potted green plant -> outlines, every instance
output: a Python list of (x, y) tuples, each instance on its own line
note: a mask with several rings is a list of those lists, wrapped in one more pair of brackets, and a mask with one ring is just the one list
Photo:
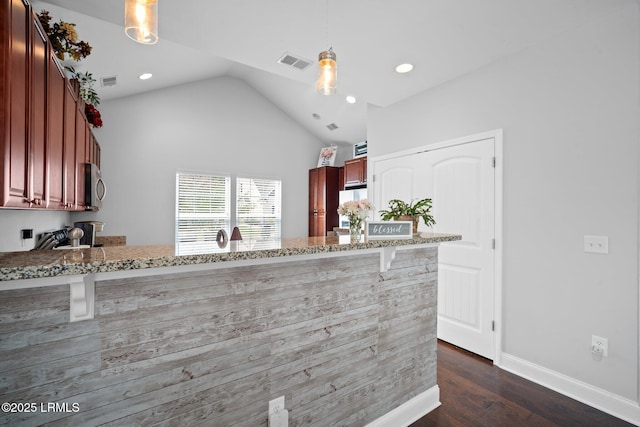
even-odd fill
[(387, 221), (392, 220), (404, 220), (413, 222), (413, 232), (417, 234), (417, 230), (419, 219), (422, 218), (426, 226), (434, 225), (436, 222), (430, 212), (432, 207), (432, 200), (428, 198), (412, 201), (408, 203), (398, 199), (393, 199), (388, 202), (389, 206), (389, 209), (379, 211), (382, 220)]

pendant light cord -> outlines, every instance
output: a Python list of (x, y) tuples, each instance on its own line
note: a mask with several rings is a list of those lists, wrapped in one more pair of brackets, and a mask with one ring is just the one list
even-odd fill
[(326, 0), (326, 10), (325, 33), (325, 46), (329, 45), (329, 0)]

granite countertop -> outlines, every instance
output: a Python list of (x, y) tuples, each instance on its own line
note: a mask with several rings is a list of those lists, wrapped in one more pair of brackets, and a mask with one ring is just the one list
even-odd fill
[(245, 260), (366, 249), (434, 243), (461, 240), (461, 235), (425, 233), (412, 239), (392, 240), (371, 240), (353, 244), (349, 244), (349, 236), (339, 236), (287, 239), (259, 243), (250, 241), (230, 242), (226, 248), (206, 248), (204, 253), (185, 255), (176, 255), (175, 245), (125, 246), (120, 246), (79, 249), (16, 252), (0, 253), (0, 281), (41, 278), (127, 270), (199, 264), (239, 260)]

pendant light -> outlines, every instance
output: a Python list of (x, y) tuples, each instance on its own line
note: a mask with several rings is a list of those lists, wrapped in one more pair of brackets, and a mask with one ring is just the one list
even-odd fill
[(157, 0), (125, 0), (125, 32), (128, 37), (137, 42), (144, 44), (155, 44), (158, 40), (158, 23)]
[[(337, 84), (337, 68), (336, 55), (333, 51), (333, 48), (330, 48), (326, 51), (320, 52), (318, 62), (318, 70), (317, 91), (323, 95), (332, 95), (336, 92)], [(329, 5), (328, 0), (326, 2), (326, 37), (328, 41), (328, 38)]]
[(336, 56), (331, 47), (329, 50), (321, 52), (319, 55), (319, 59), (318, 63), (319, 69), (317, 87), (318, 92), (323, 95), (332, 95), (336, 92), (337, 82), (337, 69)]

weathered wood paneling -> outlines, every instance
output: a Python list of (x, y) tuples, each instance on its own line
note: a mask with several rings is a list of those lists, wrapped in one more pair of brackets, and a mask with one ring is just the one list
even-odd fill
[(0, 304), (0, 399), (4, 402), (37, 403), (62, 402), (79, 404), (78, 412), (0, 413), (0, 424), (32, 426), (46, 424), (54, 426), (221, 425), (266, 426), (268, 401), (284, 394), (291, 426), (354, 426), (366, 424), (436, 384), (436, 291), (437, 269), (436, 248), (399, 251), (388, 272), (379, 273), (379, 254), (335, 258), (96, 282), (96, 319), (69, 324), (69, 292), (66, 286), (3, 292)]

